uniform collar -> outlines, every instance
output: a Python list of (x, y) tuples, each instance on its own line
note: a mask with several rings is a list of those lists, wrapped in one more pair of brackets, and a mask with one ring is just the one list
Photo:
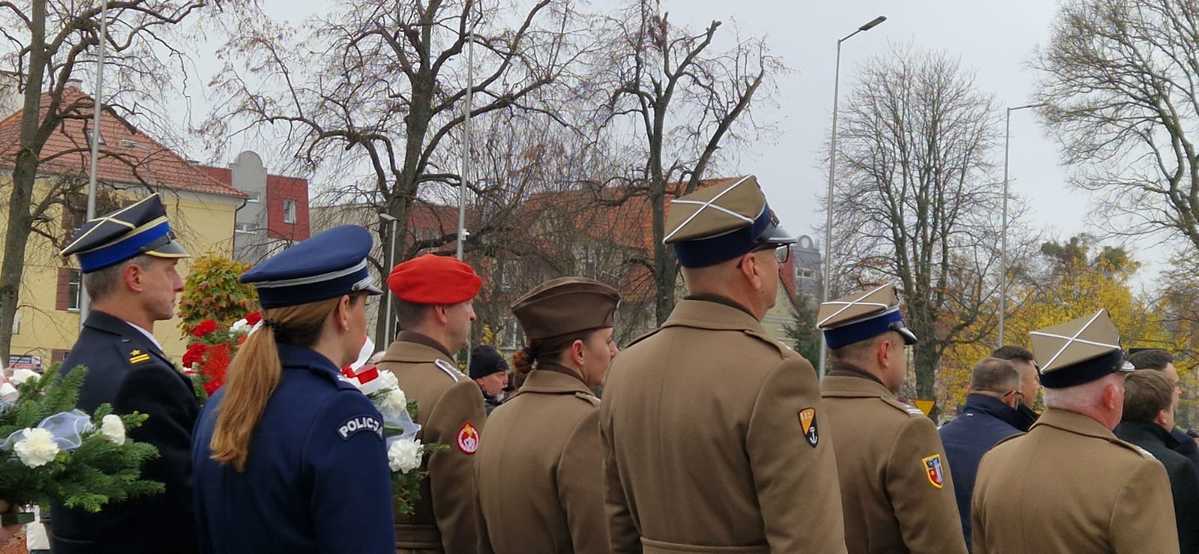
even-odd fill
[(302, 368), (311, 370), (315, 373), (327, 376), (336, 381), (339, 374), (339, 368), (328, 359), (310, 348), (288, 343), (278, 343), (277, 348), (281, 363), (284, 368), (298, 369)]
[(867, 398), (895, 398), (895, 395), (880, 382), (860, 375), (845, 373), (836, 375), (830, 374), (825, 376), (820, 382), (822, 397)]
[(1117, 440), (1114, 434), (1100, 423), (1088, 416), (1057, 408), (1048, 408), (1033, 425), (1031, 429), (1043, 426), (1053, 427), (1077, 434), (1108, 440)]
[(717, 303), (738, 309), (753, 317), (752, 312), (739, 303), (727, 297), (718, 294), (698, 293), (694, 293), (684, 296), (688, 300), (694, 300)]
[(173, 362), (166, 358), (156, 340), (139, 328), (124, 320), (99, 310), (92, 309), (89, 313), (85, 323), (86, 327), (119, 336), (128, 339), (139, 347), (155, 354), (170, 366), (174, 367)]
[(713, 330), (743, 330), (761, 334), (765, 333), (760, 323), (752, 314), (730, 300), (720, 301), (688, 297), (677, 303), (663, 327), (677, 326), (690, 327)]
[(594, 394), (578, 377), (556, 370), (538, 368), (530, 373), (516, 395), (530, 393), (569, 394), (579, 392), (589, 394)]
[[(396, 339), (388, 349), (389, 355), (393, 348), (402, 343), (422, 346), (426, 349), (438, 353), (433, 358), (416, 360), (396, 360), (399, 361), (433, 361), (438, 358), (444, 358), (453, 359), (454, 357), (444, 345), (429, 336), (413, 331), (406, 331), (399, 332)], [(411, 347), (411, 354), (415, 354), (418, 350)]]
[(398, 335), (396, 340), (388, 347), (381, 362), (433, 363), (440, 359), (452, 360), (453, 356), (446, 351), (441, 345), (434, 340), (422, 334), (409, 331), (403, 331)]

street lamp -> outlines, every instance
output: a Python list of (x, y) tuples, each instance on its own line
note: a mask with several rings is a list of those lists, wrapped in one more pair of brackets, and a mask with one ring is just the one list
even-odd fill
[[(831, 255), (832, 216), (835, 170), (835, 160), (837, 148), (837, 134), (839, 83), (839, 68), (842, 43), (861, 32), (867, 31), (886, 21), (886, 16), (879, 16), (862, 25), (855, 31), (837, 41), (836, 53), (834, 89), (828, 184), (826, 203), (826, 225), (825, 242), (824, 279), (822, 294), (822, 302), (828, 301), (831, 288), (831, 274), (832, 270)], [(821, 332), (821, 346), (818, 366), (820, 378), (824, 376), (827, 344)]]
[[(388, 225), (389, 229), (388, 233), (389, 237), (386, 255), (385, 271), (389, 271), (395, 266), (395, 244), (398, 219), (386, 212), (381, 212), (379, 215), (380, 219)], [(392, 311), (392, 294), (386, 292), (385, 297), (384, 318), (384, 327), (382, 340), (377, 342), (382, 345), (390, 344), (393, 336), (391, 327), (393, 322)]]
[(1044, 107), (1044, 102), (1006, 108), (1005, 130), (1004, 169), (1002, 211), (1001, 282), (999, 325), (997, 344), (997, 348), (1002, 348), (1004, 344), (1007, 300), (1008, 270), (1008, 219), (1009, 177), (1008, 170), (1009, 162), (1010, 128), (1010, 119), (1013, 111)]

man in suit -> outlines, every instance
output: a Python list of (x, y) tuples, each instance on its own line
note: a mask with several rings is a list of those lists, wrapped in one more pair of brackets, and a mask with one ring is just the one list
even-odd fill
[(1017, 427), (1022, 419), (1016, 408), (1021, 405), (1020, 375), (1010, 361), (987, 357), (974, 367), (968, 396), (962, 410), (954, 420), (939, 429), (954, 483), (956, 500), (964, 536), (969, 545), (971, 535), (970, 522), (970, 502), (978, 467), (983, 455), (1001, 440), (1021, 432)]
[(1173, 435), (1176, 404), (1175, 385), (1164, 372), (1149, 370), (1138, 370), (1129, 375), (1125, 384), (1126, 390), (1122, 420), (1114, 431), (1117, 437), (1145, 449), (1162, 463), (1166, 470), (1172, 492), (1181, 553), (1199, 552), (1199, 475), (1189, 460), (1177, 451), (1178, 441)]
[(1126, 377), (1133, 367), (1125, 363), (1118, 332), (1104, 309), (1099, 312), (1031, 333), (1033, 350), (1037, 358), (1047, 409), (1028, 432), (1000, 442), (982, 458), (972, 499), (972, 541), (974, 554), (1012, 553), (1067, 554), (1086, 552), (1171, 554), (1179, 551), (1171, 491), (1164, 467), (1145, 450), (1117, 438), (1111, 431), (1120, 421), (1123, 411)]
[(396, 546), (399, 553), (473, 553), (478, 545), (479, 530), (475, 460), (486, 418), (483, 396), (477, 384), (459, 370), (453, 359), (468, 343), (471, 323), (475, 318), (473, 299), (481, 288), (482, 280), (469, 265), (451, 257), (426, 254), (397, 265), (389, 275), (388, 286), (394, 295), (398, 321), (403, 329), (387, 349), (377, 367), (393, 372), (408, 399), (416, 402), (416, 420), (421, 427), (420, 438), (426, 443), (439, 443), (447, 446), (427, 456), (421, 469), (428, 472), (413, 514), (396, 516)]
[(851, 554), (886, 553), (937, 554), (964, 554), (966, 550), (954, 494), (955, 483), (947, 465), (945, 452), (933, 422), (921, 411), (896, 399), (908, 372), (906, 346), (917, 343), (917, 337), (905, 325), (895, 286), (887, 284), (870, 287), (821, 305), (817, 320), (830, 350), (831, 368), (821, 383), (823, 399), (820, 404), (827, 425), (838, 438), (835, 451), (845, 522), (847, 547)]
[(1020, 374), (1020, 401), (1015, 408), (1018, 414), (1015, 427), (1022, 432), (1027, 432), (1040, 415), (1035, 410), (1041, 388), (1035, 358), (1031, 352), (1025, 348), (1013, 345), (1005, 345), (992, 352), (990, 357), (1010, 362)]
[(766, 334), (759, 322), (774, 303), (780, 265), (785, 263), (793, 238), (781, 229), (755, 179), (749, 175), (729, 186), (707, 188), (671, 201), (666, 237), (681, 265), (688, 292), (659, 329), (633, 343), (616, 358), (606, 380), (600, 415), (600, 429), (606, 453), (606, 501), (612, 552), (845, 553), (845, 546), (833, 446), (819, 407), (819, 386), (811, 363)]
[(200, 409), (190, 381), (176, 369), (152, 334), (155, 322), (173, 318), (176, 298), (184, 283), (175, 269), (179, 259), (189, 256), (175, 240), (163, 204), (156, 194), (134, 204), (84, 224), (61, 255), (76, 255), (83, 275), (83, 284), (93, 304), (78, 339), (62, 365), (65, 371), (82, 364), (89, 370), (80, 391), (78, 408), (90, 413), (103, 403), (110, 403), (116, 413), (141, 412), (149, 417), (143, 425), (130, 431), (130, 438), (155, 445), (160, 456), (146, 463), (142, 476), (166, 484), (164, 495), (134, 499), (95, 513), (53, 505), (50, 530), (52, 550), (59, 554), (165, 554), (197, 552), (193, 521), (190, 453), (192, 429)]

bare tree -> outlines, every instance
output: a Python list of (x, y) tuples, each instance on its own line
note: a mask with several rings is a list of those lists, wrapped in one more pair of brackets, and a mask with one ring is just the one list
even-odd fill
[(1199, 150), (1195, 144), (1199, 107), (1199, 36), (1196, 32), (1199, 4), (1190, 0), (1071, 0), (1063, 5), (1054, 26), (1051, 44), (1034, 61), (1042, 76), (1037, 100), (1048, 104), (1040, 111), (1057, 136), (1067, 162), (1077, 169), (1072, 182), (1081, 188), (1107, 193), (1098, 209), (1113, 235), (1141, 235), (1159, 233), (1183, 237), (1199, 248)]
[(1003, 190), (990, 176), (989, 154), (995, 142), (996, 115), (991, 97), (978, 91), (970, 74), (944, 55), (900, 51), (892, 56), (874, 59), (864, 66), (844, 113), (837, 160), (840, 177), (835, 192), (832, 260), (838, 261), (836, 289), (846, 292), (848, 288), (895, 280), (902, 289), (907, 323), (921, 339), (914, 352), (917, 397), (933, 399), (936, 372), (944, 349), (958, 341), (980, 341), (990, 336), (991, 326), (977, 324), (997, 321), (988, 307), (998, 289), (999, 210)]
[[(23, 97), (19, 136), (7, 206), (7, 225), (0, 271), (0, 354), (10, 351), (12, 323), (16, 312), (27, 244), (37, 222), (47, 218), (49, 207), (63, 203), (61, 193), (78, 189), (78, 180), (57, 179), (46, 197), (35, 200), (34, 185), (43, 164), (55, 162), (41, 154), (48, 139), (71, 122), (89, 121), (95, 103), (85, 95), (67, 94), (68, 80), (87, 71), (86, 65), (102, 39), (107, 45), (110, 76), (119, 85), (104, 100), (107, 110), (149, 122), (160, 118), (162, 112), (154, 112), (155, 98), (163, 98), (162, 91), (170, 87), (169, 75), (177, 74), (171, 63), (184, 59), (183, 52), (172, 45), (172, 28), (204, 6), (204, 1), (108, 0), (106, 36), (100, 37), (101, 3), (48, 2), (44, 0), (0, 1), (0, 61), (18, 80), (17, 89)], [(86, 145), (53, 154), (54, 159), (83, 155)], [(84, 123), (85, 135), (91, 127)]]
[(648, 197), (651, 210), (653, 245), (652, 259), (658, 323), (663, 322), (674, 307), (678, 269), (672, 253), (663, 243), (667, 196), (693, 192), (720, 158), (721, 149), (740, 139), (752, 138), (762, 129), (752, 118), (752, 104), (770, 99), (776, 90), (775, 79), (785, 68), (781, 60), (771, 54), (762, 38), (736, 39), (733, 48), (719, 52), (713, 45), (722, 22), (714, 20), (701, 32), (670, 25), (667, 14), (660, 14), (659, 0), (635, 0), (619, 15), (608, 19), (612, 37), (605, 62), (611, 68), (610, 97), (605, 117), (617, 133), (635, 132), (640, 135), (640, 164), (631, 168), (624, 180), (622, 198), (639, 195)]
[[(464, 102), (469, 90), (473, 96), (473, 118), (501, 110), (540, 110), (542, 95), (550, 95), (549, 87), (564, 77), (576, 53), (574, 40), (586, 30), (566, 0), (539, 0), (525, 10), (508, 9), (504, 3), (469, 0), (354, 0), (339, 5), (332, 13), (305, 23), (311, 32), (295, 41), (295, 30), (271, 23), (258, 13), (241, 20), (220, 55), (227, 64), (214, 84), (227, 100), (210, 118), (205, 134), (218, 149), (239, 132), (272, 126), (281, 133), (284, 150), (301, 164), (337, 176), (340, 198), (363, 202), (406, 223), (411, 207), (435, 185), (459, 187), (458, 162), (462, 142), (457, 134), (464, 121)], [(397, 247), (430, 248), (457, 240), (456, 224), (453, 232), (414, 243), (412, 236), (397, 237)], [(466, 49), (474, 42), (477, 74), (467, 83)], [(475, 227), (465, 244), (481, 240), (488, 230)], [(476, 182), (465, 185), (476, 194), (485, 193)], [(382, 242), (390, 242), (385, 228)]]

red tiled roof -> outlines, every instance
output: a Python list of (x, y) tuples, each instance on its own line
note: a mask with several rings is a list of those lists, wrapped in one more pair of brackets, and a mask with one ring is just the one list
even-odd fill
[[(97, 168), (97, 178), (103, 181), (125, 183), (146, 183), (153, 186), (241, 198), (244, 194), (214, 178), (211, 174), (142, 132), (107, 108), (101, 115), (100, 124), (102, 138), (101, 155)], [(51, 174), (71, 174), (86, 173), (90, 168), (90, 154), (87, 130), (91, 127), (93, 99), (76, 88), (64, 88), (61, 109), (85, 119), (67, 118), (50, 136), (42, 150), (39, 172)], [(0, 167), (12, 168), (18, 151), (21, 115), (19, 110), (0, 121)], [(51, 99), (50, 94), (43, 94), (41, 102), (41, 117), (46, 117)]]

